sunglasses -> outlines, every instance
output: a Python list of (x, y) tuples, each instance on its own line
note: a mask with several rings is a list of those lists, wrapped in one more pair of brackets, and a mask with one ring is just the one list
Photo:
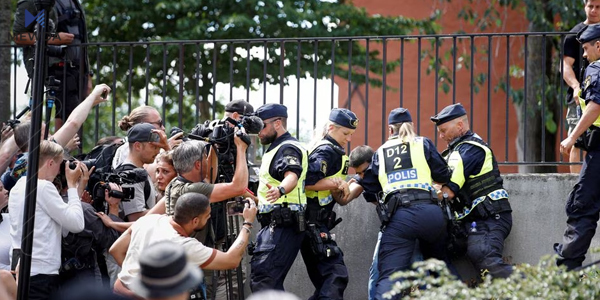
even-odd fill
[(150, 124), (159, 125), (157, 126), (162, 127), (164, 124), (162, 118), (161, 120), (153, 122), (147, 122)]

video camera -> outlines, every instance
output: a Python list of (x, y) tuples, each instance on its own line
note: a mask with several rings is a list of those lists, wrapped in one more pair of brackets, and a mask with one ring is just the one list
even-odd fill
[[(203, 140), (215, 145), (221, 152), (225, 151), (231, 145), (233, 145), (233, 135), (235, 131), (235, 127), (244, 128), (247, 134), (258, 134), (262, 129), (264, 125), (263, 120), (256, 116), (243, 116), (239, 122), (229, 117), (222, 120), (207, 121), (202, 124), (196, 125), (188, 136), (189, 138)], [(243, 134), (242, 132), (238, 132), (238, 135), (249, 145), (251, 142), (247, 135)], [(230, 123), (233, 126), (229, 126)]]
[[(146, 181), (148, 176), (146, 171), (139, 168), (120, 172), (104, 174), (102, 179), (93, 186), (92, 193), (93, 201), (104, 202), (105, 190), (109, 190), (109, 196), (121, 199), (121, 201), (129, 201), (133, 199), (135, 195), (135, 191), (133, 187), (122, 187), (125, 184), (133, 184)], [(122, 192), (111, 190), (109, 183), (114, 183), (121, 186), (122, 188)]]

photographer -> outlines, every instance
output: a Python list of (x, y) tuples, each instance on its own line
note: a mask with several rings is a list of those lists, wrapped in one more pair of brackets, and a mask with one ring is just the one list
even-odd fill
[[(61, 264), (61, 243), (62, 231), (81, 232), (84, 228), (84, 218), (80, 198), (77, 192), (78, 185), (82, 184), (82, 163), (77, 163), (75, 169), (70, 169), (66, 163), (65, 168), (68, 190), (68, 203), (64, 203), (53, 182), (54, 178), (59, 174), (64, 152), (61, 146), (48, 140), (40, 142), (37, 196), (37, 200), (35, 213), (34, 236), (31, 263), (30, 293), (28, 299), (48, 299), (52, 292), (56, 290), (58, 283), (58, 275)], [(12, 245), (12, 249), (20, 249), (21, 245), (23, 222), (23, 216), (26, 194), (26, 177), (21, 177), (10, 193), (9, 210)]]
[[(70, 281), (76, 281), (80, 283), (89, 282), (95, 282), (96, 285), (102, 286), (102, 280), (99, 267), (97, 263), (97, 257), (110, 248), (111, 245), (119, 238), (120, 232), (104, 224), (106, 218), (116, 222), (122, 221), (118, 216), (121, 199), (109, 195), (109, 190), (106, 188), (104, 198), (109, 208), (108, 215), (102, 212), (97, 212), (91, 204), (83, 202), (81, 203), (85, 222), (84, 230), (78, 233), (70, 233), (63, 238), (62, 247), (62, 257), (63, 261), (60, 272), (61, 285)], [(123, 191), (116, 183), (110, 183), (110, 189), (114, 191)]]
[(177, 245), (184, 250), (190, 262), (204, 269), (215, 270), (225, 270), (235, 268), (240, 262), (243, 256), (250, 237), (252, 226), (256, 216), (257, 208), (252, 201), (245, 204), (243, 214), (244, 222), (243, 227), (233, 245), (225, 252), (208, 247), (190, 236), (203, 228), (207, 224), (211, 210), (208, 198), (204, 195), (197, 193), (186, 193), (181, 196), (174, 208), (174, 216), (156, 215), (145, 216), (132, 225), (111, 247), (110, 252), (123, 269), (119, 274), (119, 279), (115, 284), (114, 292), (140, 300), (140, 295), (134, 294), (131, 290), (134, 281), (141, 276), (139, 263), (140, 255), (146, 247), (164, 241), (168, 241)]
[[(141, 123), (135, 125), (129, 129), (127, 136), (129, 145), (129, 153), (126, 160), (115, 169), (115, 173), (137, 169), (145, 170), (143, 168), (144, 164), (151, 164), (160, 151), (160, 136), (157, 129), (152, 125), (148, 123)], [(133, 200), (121, 202), (122, 214), (127, 221), (134, 221), (146, 214), (147, 210), (153, 207), (156, 201), (156, 191), (149, 176), (146, 172), (147, 180), (138, 183), (123, 185), (122, 188), (134, 188)]]
[(151, 213), (155, 213), (172, 215), (176, 202), (180, 195), (189, 192), (195, 192), (203, 194), (208, 197), (211, 203), (218, 202), (238, 196), (243, 195), (246, 191), (248, 179), (248, 171), (245, 152), (248, 146), (236, 133), (233, 138), (237, 150), (236, 167), (232, 182), (213, 184), (206, 182), (210, 174), (214, 169), (215, 160), (213, 155), (209, 155), (208, 150), (208, 144), (200, 141), (191, 140), (184, 142), (172, 152), (173, 164), (179, 176), (172, 180), (165, 190), (165, 196), (157, 204)]
[[(164, 123), (159, 112), (154, 107), (148, 106), (141, 106), (132, 110), (129, 114), (125, 116), (119, 121), (118, 125), (121, 130), (127, 131), (137, 124), (146, 123), (153, 125), (155, 129), (160, 130), (156, 132), (160, 135), (161, 142), (160, 147), (166, 151), (170, 150), (183, 141), (181, 139), (184, 133), (179, 133), (166, 140), (166, 137)], [(126, 142), (117, 149), (112, 160), (112, 167), (115, 168), (121, 164), (126, 159), (129, 154), (129, 144)], [(98, 166), (99, 168), (105, 166)]]
[[(89, 66), (87, 47), (72, 46), (64, 49), (50, 48), (48, 52), (48, 76), (52, 76), (61, 81), (60, 88), (56, 91), (55, 127), (57, 131), (63, 124), (63, 120), (68, 118), (77, 105), (81, 102), (81, 98), (88, 95), (92, 89), (92, 75)], [(81, 5), (78, 0), (57, 0), (54, 9), (44, 15), (50, 17), (46, 23), (50, 31), (57, 31), (56, 37), (48, 39), (48, 45), (77, 45), (88, 42), (85, 15)], [(38, 12), (32, 0), (22, 0), (18, 3), (13, 26), (14, 40), (17, 45), (33, 46), (35, 42), (35, 38), (33, 34), (35, 26), (35, 21), (25, 28), (25, 10), (35, 16)], [(34, 47), (24, 47), (24, 60), (29, 77), (33, 77), (33, 57)], [(79, 91), (81, 86), (84, 91)], [(83, 72), (80, 71), (80, 66)]]

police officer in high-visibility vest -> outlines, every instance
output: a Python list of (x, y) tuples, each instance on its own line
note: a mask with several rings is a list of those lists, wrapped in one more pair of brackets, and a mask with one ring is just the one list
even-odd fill
[(264, 121), (264, 127), (259, 133), (260, 142), (264, 145), (270, 145), (263, 156), (259, 174), (260, 180), (258, 189), (259, 209), (259, 218), (262, 228), (258, 233), (251, 263), (251, 281), (250, 286), (253, 292), (270, 289), (283, 290), (284, 280), (298, 253), (305, 235), (305, 222), (304, 217), (306, 201), (306, 195), (304, 190), (306, 173), (308, 168), (308, 153), (300, 143), (287, 132), (287, 108), (280, 104), (269, 103), (258, 108), (256, 114)]
[(348, 173), (349, 163), (348, 157), (345, 152), (344, 145), (350, 141), (359, 121), (353, 112), (344, 108), (335, 108), (330, 112), (329, 119), (323, 131), (322, 139), (318, 140), (312, 148), (309, 157), (309, 165), (306, 182), (307, 208), (306, 212), (307, 228), (306, 236), (301, 249), (301, 253), (310, 279), (315, 287), (315, 291), (309, 299), (343, 299), (345, 290), (348, 283), (348, 272), (343, 259), (343, 254), (333, 238), (330, 232), (340, 221), (333, 210), (335, 204), (346, 205), (350, 199), (346, 199), (349, 194), (348, 184), (345, 180)]
[(577, 37), (583, 48), (583, 55), (590, 63), (585, 71), (584, 80), (581, 86), (581, 94), (579, 99), (583, 114), (579, 122), (567, 138), (562, 141), (560, 145), (561, 152), (567, 155), (576, 143), (587, 151), (578, 181), (569, 195), (566, 206), (567, 224), (562, 243), (553, 245), (559, 257), (557, 264), (566, 266), (569, 271), (581, 267), (586, 253), (595, 234), (597, 225), (600, 215), (600, 178), (597, 174), (600, 170), (600, 41), (600, 25), (589, 25), (580, 31)]
[[(381, 195), (380, 199), (387, 205), (389, 220), (381, 220), (388, 223), (383, 232), (380, 245), (378, 262), (379, 276), (376, 286), (376, 299), (383, 299), (383, 294), (391, 290), (390, 276), (395, 272), (409, 268), (417, 239), (425, 259), (433, 257), (442, 260), (446, 260), (446, 221), (441, 209), (437, 204), (437, 200), (432, 183), (447, 183), (450, 178), (450, 170), (430, 139), (416, 135), (409, 111), (403, 108), (396, 108), (390, 112), (388, 119), (389, 139), (375, 153), (371, 163), (365, 172), (362, 182), (365, 192)], [(393, 299), (397, 299), (402, 295), (397, 295)]]
[(507, 278), (512, 272), (512, 266), (503, 261), (502, 254), (505, 240), (512, 228), (512, 211), (508, 199), (508, 193), (503, 187), (503, 180), (500, 175), (496, 160), (490, 148), (479, 136), (471, 131), (465, 109), (461, 104), (457, 103), (446, 107), (430, 119), (436, 124), (440, 138), (448, 143), (445, 157), (452, 172), (451, 181), (441, 187), (444, 198), (453, 199), (455, 208), (459, 206), (456, 218), (462, 221), (465, 228), (469, 233), (467, 244), (467, 255), (476, 268), (488, 271), (494, 277)]

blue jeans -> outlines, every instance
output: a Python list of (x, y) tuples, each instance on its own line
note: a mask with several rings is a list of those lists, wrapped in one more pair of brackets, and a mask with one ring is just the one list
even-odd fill
[[(381, 230), (378, 234), (378, 237), (375, 249), (373, 255), (373, 261), (371, 266), (369, 270), (370, 273), (368, 285), (368, 292), (369, 300), (374, 300), (376, 292), (376, 284), (379, 277), (379, 271), (377, 266), (379, 260), (378, 255), (382, 234)], [(415, 249), (411, 260), (411, 264), (419, 261), (423, 261), (423, 256), (420, 250), (418, 240), (415, 244)]]

